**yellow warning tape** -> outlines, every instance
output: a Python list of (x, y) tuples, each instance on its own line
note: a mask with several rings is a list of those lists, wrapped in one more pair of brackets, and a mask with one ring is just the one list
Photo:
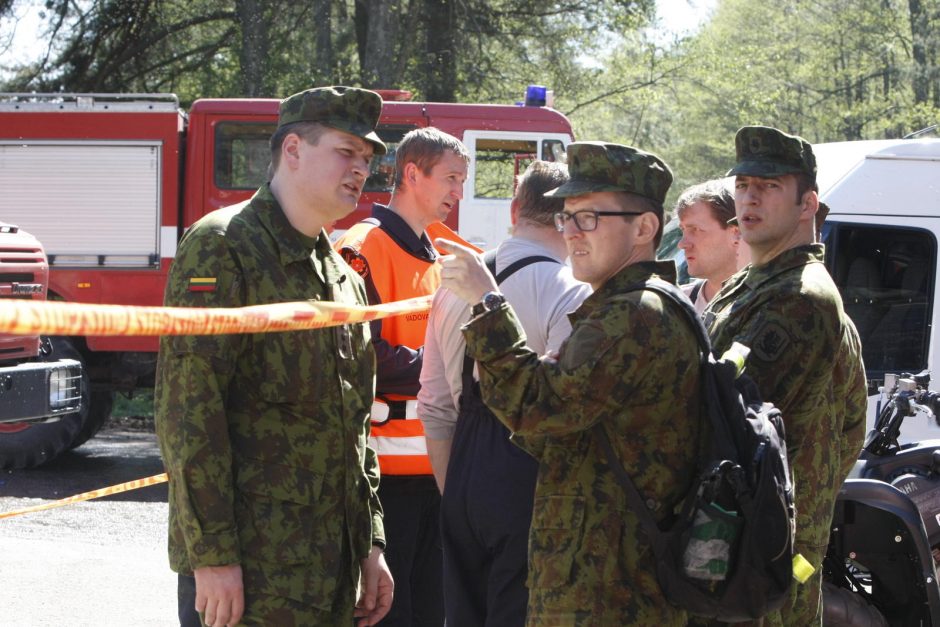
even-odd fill
[(303, 301), (234, 308), (198, 308), (103, 305), (53, 301), (5, 300), (0, 305), (0, 333), (20, 335), (132, 336), (178, 335), (203, 335), (301, 330), (364, 322), (396, 315), (430, 310), (432, 295), (372, 306), (353, 306), (321, 301)]
[(0, 513), (0, 519), (9, 518), (25, 514), (57, 508), (74, 503), (86, 501), (107, 496), (163, 483), (169, 481), (166, 473), (160, 474), (123, 483), (79, 494), (46, 504)]

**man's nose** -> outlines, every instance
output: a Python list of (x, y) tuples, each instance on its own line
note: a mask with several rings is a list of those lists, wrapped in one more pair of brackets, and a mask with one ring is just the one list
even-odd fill
[(563, 234), (565, 239), (569, 239), (573, 238), (582, 234), (581, 230), (577, 225), (574, 217), (569, 216), (565, 221), (564, 225)]

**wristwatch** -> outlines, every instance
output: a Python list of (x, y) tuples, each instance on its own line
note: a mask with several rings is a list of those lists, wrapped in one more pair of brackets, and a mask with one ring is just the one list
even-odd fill
[(491, 291), (484, 294), (481, 300), (472, 307), (471, 312), (472, 317), (476, 317), (496, 309), (501, 305), (506, 302), (505, 296), (502, 293)]

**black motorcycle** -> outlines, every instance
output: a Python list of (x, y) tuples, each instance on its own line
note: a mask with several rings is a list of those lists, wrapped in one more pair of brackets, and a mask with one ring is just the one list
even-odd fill
[(836, 504), (828, 549), (823, 568), (824, 624), (835, 626), (919, 626), (940, 625), (940, 588), (937, 581), (937, 564), (940, 560), (940, 440), (898, 444), (904, 419), (923, 413), (932, 421), (940, 414), (940, 394), (929, 390), (930, 375), (926, 371), (919, 374), (886, 375), (883, 391), (887, 399), (881, 407), (873, 430), (868, 434), (859, 460), (840, 490)]

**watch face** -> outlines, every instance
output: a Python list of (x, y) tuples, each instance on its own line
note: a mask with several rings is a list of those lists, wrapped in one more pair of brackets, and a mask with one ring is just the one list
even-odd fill
[(494, 310), (500, 306), (506, 300), (502, 294), (491, 292), (485, 295), (483, 300), (486, 310), (490, 311)]

